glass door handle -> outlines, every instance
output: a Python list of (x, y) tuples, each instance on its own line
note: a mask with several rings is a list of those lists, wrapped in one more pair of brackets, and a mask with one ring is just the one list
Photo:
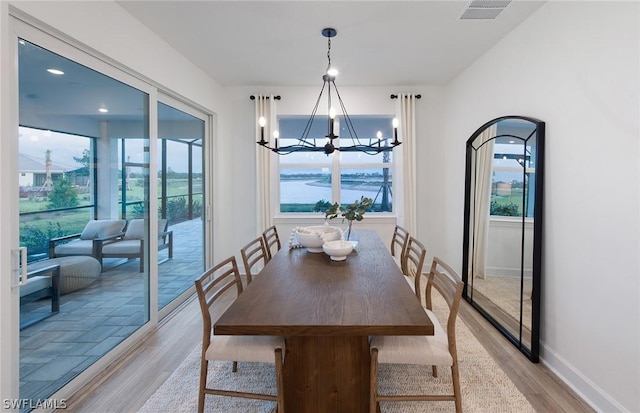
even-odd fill
[(27, 283), (27, 247), (20, 247), (17, 249), (12, 251), (12, 288), (17, 288)]

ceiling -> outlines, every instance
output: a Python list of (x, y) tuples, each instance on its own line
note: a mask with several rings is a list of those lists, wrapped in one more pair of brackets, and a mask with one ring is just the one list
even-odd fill
[(338, 33), (331, 43), (332, 65), (341, 71), (337, 81), (340, 85), (361, 86), (443, 85), (448, 83), (542, 5), (544, 1), (516, 0), (512, 1), (474, 0), (473, 6), (489, 6), (509, 3), (494, 19), (460, 19), (472, 1), (234, 1), (124, 1), (116, 2), (180, 53), (224, 86), (309, 86), (322, 84), (321, 78), (327, 66), (327, 39), (320, 33), (325, 26), (335, 28)]
[[(320, 86), (327, 64), (327, 40), (321, 33), (323, 28), (332, 27), (339, 33), (332, 40), (331, 54), (333, 66), (341, 70), (336, 83), (341, 86), (390, 86), (443, 85), (449, 82), (535, 11), (544, 2), (523, 0), (371, 1), (179, 1), (132, 1), (124, 0), (117, 3), (223, 86)], [(42, 48), (21, 40), (19, 51), (20, 124), (44, 130), (48, 129), (88, 136), (98, 136), (100, 121), (139, 122), (143, 119), (144, 97), (141, 92), (116, 80)], [(471, 4), (486, 5), (507, 4), (494, 20), (460, 20)], [(50, 68), (62, 69), (65, 74), (59, 77), (46, 71)], [(97, 112), (108, 107), (108, 114)], [(482, 12), (493, 10), (484, 6)]]

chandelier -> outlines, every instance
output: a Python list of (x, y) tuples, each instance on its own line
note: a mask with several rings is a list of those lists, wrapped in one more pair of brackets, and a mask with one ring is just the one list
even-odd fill
[[(322, 35), (328, 39), (328, 49), (327, 54), (328, 64), (326, 72), (322, 77), (323, 85), (310, 117), (301, 135), (295, 144), (283, 146), (278, 146), (278, 132), (274, 130), (273, 145), (264, 138), (264, 128), (266, 121), (262, 116), (259, 120), (260, 128), (260, 139), (257, 144), (278, 154), (283, 155), (301, 151), (308, 152), (324, 152), (327, 156), (335, 151), (348, 152), (361, 152), (372, 155), (382, 152), (389, 152), (395, 147), (401, 144), (397, 137), (398, 120), (394, 117), (393, 122), (394, 137), (392, 142), (387, 137), (382, 137), (380, 131), (376, 137), (358, 137), (350, 117), (347, 112), (334, 80), (339, 72), (331, 66), (331, 39), (337, 35), (337, 31), (332, 28), (326, 28), (322, 30)], [(327, 121), (327, 134), (323, 137), (309, 136), (319, 106), (326, 89), (327, 93), (328, 116)], [(332, 91), (336, 96), (342, 115), (342, 119), (349, 134), (349, 138), (342, 138), (338, 147), (333, 143), (339, 136), (335, 134), (335, 123), (336, 111), (332, 104)], [(351, 145), (343, 145), (346, 140)]]

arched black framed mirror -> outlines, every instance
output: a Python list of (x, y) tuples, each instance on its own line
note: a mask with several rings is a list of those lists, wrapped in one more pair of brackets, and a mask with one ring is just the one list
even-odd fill
[(545, 123), (539, 120), (522, 116), (504, 116), (487, 122), (475, 131), (466, 143), (466, 159), (463, 264), (464, 298), (497, 328), (534, 363), (539, 361), (542, 223), (543, 180)]

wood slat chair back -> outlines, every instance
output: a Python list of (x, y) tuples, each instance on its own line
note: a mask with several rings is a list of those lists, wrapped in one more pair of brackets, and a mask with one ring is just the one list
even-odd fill
[(203, 346), (205, 349), (210, 344), (212, 324), (211, 314), (209, 310), (213, 305), (215, 301), (228, 291), (235, 287), (235, 294), (236, 298), (243, 290), (243, 287), (235, 257), (229, 257), (203, 273), (195, 282), (196, 289), (203, 318), (204, 325)]
[(409, 232), (404, 228), (402, 226), (396, 225), (393, 234), (390, 249), (392, 257), (393, 256), (399, 260), (402, 272), (405, 274), (405, 270), (402, 266), (403, 259), (409, 239)]
[[(273, 401), (277, 402), (277, 413), (284, 413), (283, 383), (282, 379), (283, 357), (285, 346), (284, 340), (280, 337), (261, 336), (257, 337), (247, 336), (214, 336), (212, 328), (213, 324), (211, 316), (214, 304), (227, 293), (235, 294), (236, 298), (243, 291), (242, 282), (235, 257), (229, 257), (206, 271), (196, 280), (195, 284), (203, 320), (203, 331), (199, 394), (198, 399), (198, 413), (204, 412), (205, 395), (212, 395), (238, 397)], [(237, 361), (250, 362), (275, 362), (277, 395), (218, 389), (209, 387), (207, 382), (208, 364), (211, 360), (233, 361), (233, 372), (237, 372)], [(248, 348), (248, 351), (238, 351), (243, 348)]]
[(263, 237), (259, 237), (247, 243), (241, 250), (241, 253), (247, 281), (247, 285), (251, 283), (254, 277), (264, 266), (269, 261), (265, 244)]
[(267, 260), (270, 260), (274, 254), (278, 252), (281, 248), (281, 241), (280, 241), (277, 229), (275, 225), (273, 225), (265, 230), (262, 235), (264, 240), (265, 246), (267, 253)]
[[(371, 341), (371, 364), (370, 413), (374, 413), (379, 410), (378, 402), (383, 401), (454, 401), (456, 413), (462, 413), (462, 405), (456, 343), (455, 328), (463, 287), (463, 282), (457, 273), (446, 263), (439, 258), (434, 257), (428, 277), (425, 293), (427, 306), (425, 310), (436, 326), (434, 336), (415, 337), (405, 336), (385, 336), (373, 337)], [(437, 378), (437, 365), (449, 365), (452, 373), (452, 394), (388, 395), (382, 395), (378, 393), (378, 363), (419, 364), (432, 366), (432, 375)], [(438, 291), (448, 306), (449, 311), (445, 325), (441, 325), (432, 310), (433, 299), (432, 294), (434, 289)], [(441, 357), (448, 352), (449, 357)]]
[(426, 256), (426, 248), (420, 241), (415, 238), (410, 236), (407, 241), (401, 267), (404, 268), (403, 274), (414, 291), (419, 301), (421, 301), (421, 291), (420, 287), (423, 267)]
[[(429, 311), (433, 311), (433, 302), (432, 293), (434, 288), (439, 292), (446, 302), (449, 308), (449, 314), (446, 329), (448, 337), (449, 350), (454, 360), (454, 364), (457, 371), (457, 355), (455, 335), (455, 325), (459, 308), (463, 287), (463, 282), (456, 272), (448, 264), (437, 257), (434, 257), (431, 266), (425, 291), (425, 295), (426, 307)], [(433, 371), (434, 377), (437, 376), (437, 366), (433, 366)], [(456, 379), (454, 376), (454, 384)]]

